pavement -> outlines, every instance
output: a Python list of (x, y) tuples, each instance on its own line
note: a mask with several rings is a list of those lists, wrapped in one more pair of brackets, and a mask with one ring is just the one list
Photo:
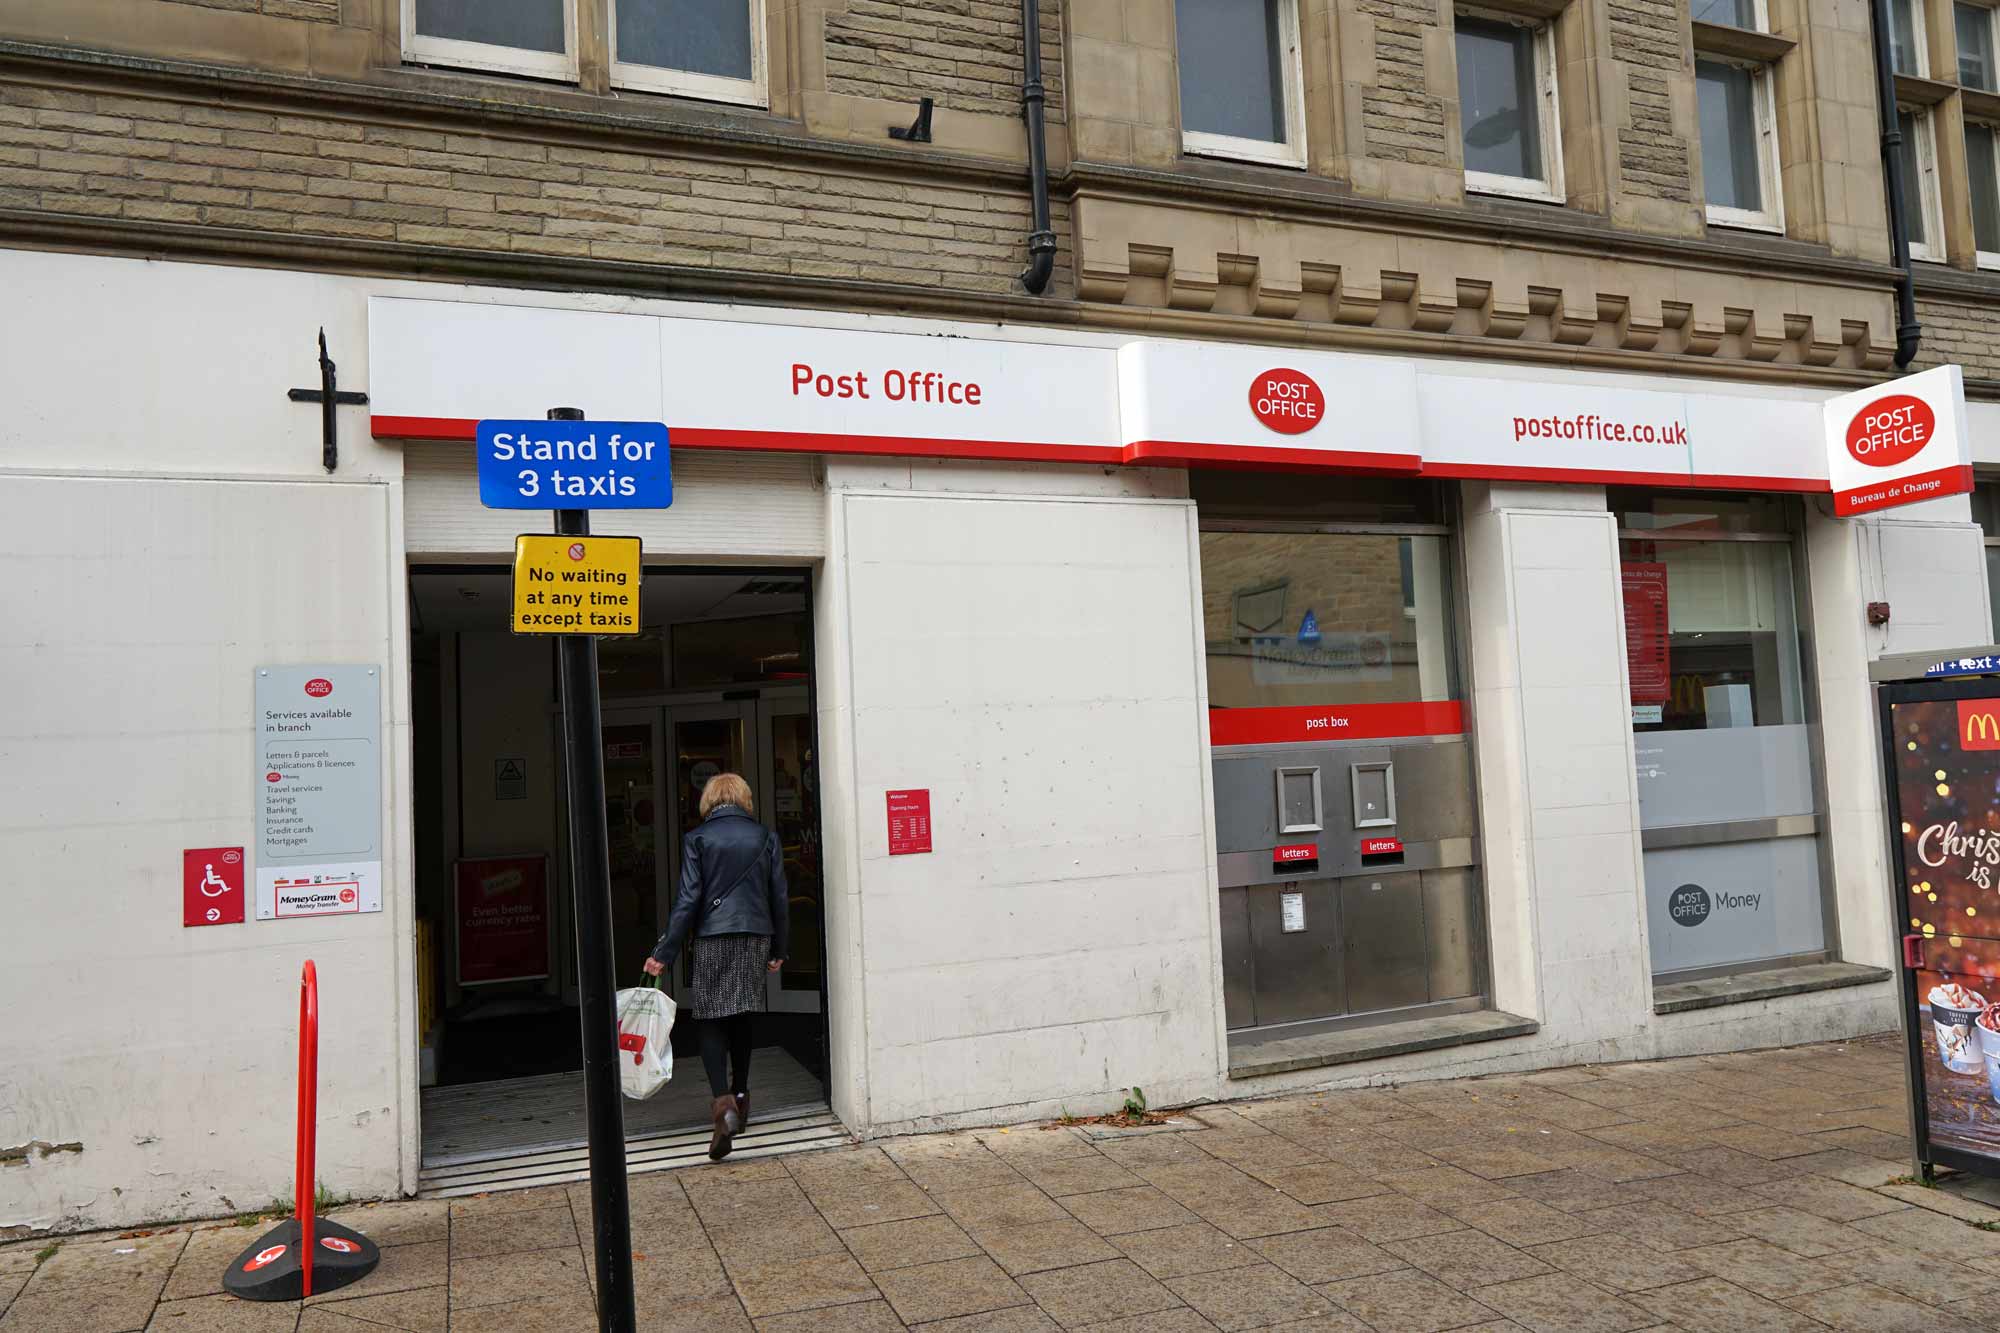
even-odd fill
[[(873, 1333), (910, 1327), (929, 1333), (1152, 1333), (1260, 1329), (1426, 1333), (1443, 1329), (1819, 1333), (1822, 1329), (1940, 1333), (1999, 1328), (2000, 1211), (1954, 1190), (1908, 1183), (1900, 1046), (1886, 1039), (1228, 1103), (1146, 1130), (1034, 1125), (918, 1137), (636, 1177), (631, 1184), (639, 1328), (667, 1333)], [(382, 1266), (358, 1285), (300, 1304), (250, 1305), (219, 1294), (222, 1269), (257, 1231), (225, 1223), (0, 1247), (0, 1333), (235, 1333), (467, 1333), (593, 1330), (587, 1185), (441, 1201), (395, 1201), (334, 1212), (383, 1246)]]

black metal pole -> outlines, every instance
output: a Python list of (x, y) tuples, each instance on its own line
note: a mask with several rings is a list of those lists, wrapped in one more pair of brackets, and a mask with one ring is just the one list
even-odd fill
[[(613, 948), (597, 644), (588, 634), (565, 634), (558, 637), (558, 680), (566, 761), (570, 855), (575, 908), (579, 1003), (592, 1194), (599, 1328), (602, 1333), (633, 1333), (636, 1329), (626, 1154), (617, 1055)], [(559, 536), (589, 536), (588, 510), (555, 510), (555, 531)], [(550, 420), (582, 420), (580, 408), (551, 408)]]
[(1030, 264), (1020, 277), (1026, 292), (1041, 295), (1050, 283), (1058, 241), (1051, 223), (1044, 108), (1046, 93), (1041, 66), (1039, 0), (1023, 0), (1022, 15), (1024, 44), (1022, 102), (1029, 158), (1031, 198), (1031, 229), (1028, 240)]

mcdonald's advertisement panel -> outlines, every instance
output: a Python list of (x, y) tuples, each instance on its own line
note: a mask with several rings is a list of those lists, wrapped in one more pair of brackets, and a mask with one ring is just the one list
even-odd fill
[(1884, 706), (1886, 743), (1890, 746), (1890, 811), (1898, 835), (1897, 928), (1904, 941), (1904, 986), (1920, 1158), (2000, 1176), (2000, 679), (1890, 686)]

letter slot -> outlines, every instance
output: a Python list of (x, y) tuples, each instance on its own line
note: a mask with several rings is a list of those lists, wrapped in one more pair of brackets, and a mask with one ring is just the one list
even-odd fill
[(1353, 811), (1354, 828), (1390, 827), (1397, 823), (1393, 760), (1350, 764)]

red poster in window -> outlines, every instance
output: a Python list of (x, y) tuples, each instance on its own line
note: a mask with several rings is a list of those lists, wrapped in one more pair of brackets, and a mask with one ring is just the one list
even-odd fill
[(929, 789), (887, 791), (888, 855), (932, 852), (930, 801)]
[(468, 985), (547, 977), (550, 968), (547, 858), (540, 856), (463, 859), (454, 864), (454, 912), (458, 985)]
[(1624, 609), (1630, 682), (1630, 697), (1632, 704), (1664, 704), (1669, 700), (1671, 688), (1666, 564), (1653, 562), (1626, 562), (1622, 564)]

